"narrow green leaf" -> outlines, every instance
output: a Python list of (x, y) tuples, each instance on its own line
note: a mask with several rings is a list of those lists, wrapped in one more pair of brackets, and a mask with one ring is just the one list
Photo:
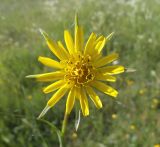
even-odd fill
[(55, 125), (48, 121), (43, 119), (37, 119), (43, 122), (49, 126), (51, 127), (52, 131), (57, 133), (58, 138), (59, 142), (59, 146), (62, 147), (63, 147), (62, 140), (61, 135), (62, 137), (61, 132)]

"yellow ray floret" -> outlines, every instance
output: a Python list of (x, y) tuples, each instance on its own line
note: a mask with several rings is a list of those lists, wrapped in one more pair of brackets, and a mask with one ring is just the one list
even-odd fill
[(84, 43), (83, 32), (83, 28), (81, 26), (77, 26), (76, 28), (75, 37), (75, 49), (78, 53), (78, 51), (82, 51)]
[(99, 72), (105, 74), (111, 74), (112, 75), (122, 73), (124, 72), (124, 67), (119, 65), (112, 65), (114, 66), (109, 66), (103, 67), (98, 69)]
[(57, 92), (53, 94), (53, 95), (47, 103), (48, 106), (51, 107), (52, 107), (64, 96), (68, 89), (66, 85), (65, 85), (60, 88), (60, 89), (56, 91)]
[(77, 14), (75, 17), (75, 50), (76, 52), (81, 51), (82, 51), (84, 43), (83, 30), (82, 26), (79, 26)]
[(101, 39), (96, 45), (95, 49), (98, 53), (99, 54), (102, 50), (104, 47), (106, 42), (106, 38), (104, 37), (101, 42)]
[(100, 41), (103, 41), (105, 37), (102, 35), (98, 37), (95, 42), (96, 44)]
[(47, 44), (49, 48), (53, 53), (55, 55), (61, 60), (67, 59), (67, 54), (62, 50), (58, 47), (57, 43), (50, 38), (49, 38), (48, 34), (41, 30), (40, 29), (41, 33), (45, 39)]
[(75, 101), (75, 88), (72, 88), (69, 93), (67, 98), (66, 107), (66, 114), (70, 114), (71, 110), (72, 111)]
[(46, 106), (38, 117), (39, 119), (43, 117), (51, 107), (52, 107), (64, 96), (68, 89), (67, 90), (66, 85), (65, 85), (62, 87), (58, 90), (57, 90), (55, 94), (53, 94), (53, 95), (47, 103), (47, 105)]
[(116, 81), (116, 77), (106, 74), (105, 75), (103, 74), (97, 73), (96, 76), (96, 78), (94, 79), (99, 80), (112, 82), (115, 82)]
[(67, 48), (70, 54), (73, 54), (75, 52), (73, 40), (71, 35), (69, 31), (70, 30), (65, 30), (64, 33), (64, 37)]
[(86, 86), (86, 90), (89, 96), (94, 103), (97, 108), (102, 108), (102, 103), (99, 97), (89, 85), (87, 88)]
[(94, 49), (95, 43), (94, 45), (96, 38), (96, 34), (95, 33), (91, 33), (91, 34), (87, 42), (85, 47), (84, 52), (85, 55), (90, 54), (92, 54)]
[(52, 81), (56, 80), (61, 79), (63, 78), (65, 73), (61, 71), (55, 71), (57, 72), (53, 72), (41, 74), (31, 75), (25, 77), (28, 78), (34, 78), (38, 81), (45, 82)]
[(49, 93), (54, 91), (58, 89), (64, 85), (65, 83), (65, 81), (64, 80), (61, 80), (57, 81), (43, 89), (44, 94), (45, 93)]
[(80, 97), (79, 97), (81, 109), (82, 109), (82, 112), (84, 116), (88, 116), (89, 115), (89, 111), (88, 100), (85, 92), (84, 89), (80, 89)]
[(45, 65), (49, 67), (51, 67), (59, 69), (63, 69), (64, 67), (65, 66), (61, 64), (61, 63), (49, 58), (40, 56), (38, 57), (38, 61)]
[(61, 41), (57, 41), (59, 42), (57, 43), (59, 48), (64, 52), (65, 52), (65, 53), (67, 57), (68, 60), (69, 56), (69, 53), (68, 52), (63, 45)]
[(113, 53), (109, 55), (101, 58), (97, 61), (93, 63), (94, 66), (98, 68), (98, 67), (105, 66), (105, 65), (114, 61), (118, 59), (118, 54), (117, 53)]
[(95, 81), (91, 83), (91, 85), (100, 91), (102, 91), (104, 93), (113, 97), (117, 97), (118, 93), (118, 91), (117, 91), (111, 87), (103, 83), (98, 81)]

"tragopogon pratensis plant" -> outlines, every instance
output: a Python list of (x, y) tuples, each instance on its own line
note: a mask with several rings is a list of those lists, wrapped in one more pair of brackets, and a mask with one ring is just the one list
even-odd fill
[(91, 99), (97, 108), (102, 108), (102, 103), (99, 97), (96, 93), (94, 89), (96, 89), (108, 95), (113, 97), (117, 97), (118, 91), (114, 89), (105, 83), (107, 82), (116, 82), (116, 77), (112, 76), (124, 72), (124, 67), (120, 65), (107, 65), (110, 63), (118, 59), (118, 53), (113, 53), (109, 55), (105, 56), (102, 55), (102, 51), (105, 45), (110, 39), (113, 34), (112, 33), (106, 37), (102, 35), (98, 37), (95, 33), (91, 33), (86, 43), (84, 43), (84, 34), (82, 26), (79, 25), (77, 15), (75, 17), (75, 26), (74, 37), (73, 39), (68, 29), (64, 31), (64, 39), (66, 46), (63, 45), (61, 41), (56, 42), (49, 37), (45, 32), (41, 30), (41, 32), (48, 46), (51, 51), (58, 59), (58, 61), (45, 57), (40, 56), (37, 60), (46, 66), (56, 69), (57, 71), (42, 74), (32, 75), (27, 76), (27, 78), (36, 78), (37, 81), (46, 82), (54, 82), (42, 90), (45, 94), (53, 92), (53, 96), (50, 98), (45, 107), (39, 116), (39, 118), (43, 117), (49, 109), (53, 107), (59, 100), (61, 100), (64, 95), (67, 94), (66, 102), (65, 119), (70, 113), (74, 107), (75, 101), (79, 101), (82, 112), (84, 116), (89, 116), (89, 109), (88, 98), (92, 98)]

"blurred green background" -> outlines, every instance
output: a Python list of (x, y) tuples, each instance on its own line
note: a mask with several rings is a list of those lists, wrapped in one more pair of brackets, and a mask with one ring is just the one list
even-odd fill
[[(160, 74), (160, 0), (154, 0), (86, 0), (77, 1), (73, 0), (13, 0), (1, 0), (0, 3), (0, 147), (58, 147), (58, 141), (56, 133), (52, 131), (50, 127), (35, 119), (44, 107), (50, 95), (43, 95), (41, 88), (47, 84), (38, 83), (33, 80), (25, 79), (26, 75), (46, 72), (51, 70), (38, 63), (37, 58), (40, 55), (53, 57), (39, 31), (40, 27), (56, 40), (63, 40), (63, 30), (67, 28), (74, 30), (74, 18), (75, 12), (79, 13), (80, 22), (84, 26), (86, 39), (92, 31), (101, 34), (107, 35), (114, 31), (115, 35), (107, 45), (104, 54), (114, 51), (118, 52), (120, 55), (119, 63), (127, 67), (136, 69), (136, 72), (122, 74), (118, 76), (118, 82), (112, 86), (119, 90), (118, 102), (100, 93), (104, 108), (98, 111), (90, 102), (90, 116), (85, 118), (82, 116), (77, 138), (74, 132), (75, 115), (74, 110), (70, 116), (66, 136), (66, 147), (153, 147), (160, 143)], [(45, 118), (59, 128), (61, 128), (65, 106), (65, 98), (46, 114)]]

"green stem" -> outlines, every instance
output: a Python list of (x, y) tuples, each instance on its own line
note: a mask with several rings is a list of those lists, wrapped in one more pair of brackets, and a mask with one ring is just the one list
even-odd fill
[(62, 130), (61, 131), (62, 137), (64, 137), (66, 129), (68, 118), (68, 114), (65, 113), (63, 122), (62, 126)]

